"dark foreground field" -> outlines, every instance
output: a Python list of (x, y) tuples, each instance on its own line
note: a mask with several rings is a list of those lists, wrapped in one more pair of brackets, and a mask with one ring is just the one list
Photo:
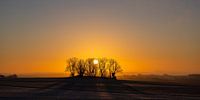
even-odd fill
[(169, 83), (147, 82), (136, 81), (118, 80), (114, 80), (95, 78), (89, 79), (91, 78), (86, 78), (82, 79), (78, 78), (74, 79), (70, 78), (18, 78), (14, 79), (0, 79), (0, 100), (14, 100), (18, 99), (29, 100), (44, 100), (67, 99), (117, 99), (121, 100), (128, 99), (177, 99), (175, 100), (182, 99), (200, 99), (200, 86), (184, 85), (177, 84), (173, 83)]

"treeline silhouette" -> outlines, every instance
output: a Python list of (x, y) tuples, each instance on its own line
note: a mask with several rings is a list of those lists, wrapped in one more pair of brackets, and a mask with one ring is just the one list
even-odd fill
[(7, 76), (0, 74), (0, 78), (16, 78), (19, 77), (15, 74), (7, 75)]
[(70, 72), (70, 76), (72, 77), (76, 76), (80, 77), (87, 76), (94, 77), (111, 78), (116, 79), (116, 73), (121, 72), (122, 72), (122, 69), (118, 62), (114, 59), (102, 58), (87, 58), (86, 60), (77, 58), (75, 57), (67, 59), (67, 62), (66, 71), (68, 71)]

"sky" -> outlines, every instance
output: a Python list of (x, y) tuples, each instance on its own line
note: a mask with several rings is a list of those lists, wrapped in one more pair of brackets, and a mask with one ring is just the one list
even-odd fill
[(84, 58), (91, 57), (105, 57), (117, 59), (123, 69), (123, 73), (140, 73), (163, 74), (183, 74), (200, 73), (200, 4), (200, 0), (16, 0), (0, 0), (0, 73), (14, 73), (18, 74), (31, 73), (64, 73), (67, 58), (72, 57)]

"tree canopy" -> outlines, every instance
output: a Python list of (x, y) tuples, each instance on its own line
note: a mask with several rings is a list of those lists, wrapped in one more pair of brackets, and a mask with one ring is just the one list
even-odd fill
[(121, 72), (122, 72), (122, 69), (118, 62), (114, 59), (102, 58), (88, 58), (84, 60), (85, 59), (81, 59), (74, 57), (72, 58), (67, 59), (66, 71), (70, 72), (71, 77), (77, 76), (81, 77), (85, 76), (89, 76), (96, 77), (96, 76), (101, 77), (113, 78), (116, 79), (116, 73)]

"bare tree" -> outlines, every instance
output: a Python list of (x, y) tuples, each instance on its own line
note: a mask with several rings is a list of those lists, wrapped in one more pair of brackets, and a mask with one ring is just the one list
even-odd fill
[(87, 68), (86, 73), (88, 76), (96, 76), (97, 72), (97, 68), (93, 61), (94, 61), (94, 58), (88, 58), (88, 60), (87, 58), (85, 63), (86, 65), (86, 70)]
[(73, 58), (69, 58), (67, 61), (67, 64), (66, 71), (70, 71), (71, 76), (74, 77), (75, 75), (77, 64), (78, 58), (74, 57)]
[(108, 62), (107, 58), (99, 58), (99, 68), (100, 76), (102, 77), (106, 77), (106, 71), (107, 69), (106, 68), (107, 60)]
[(110, 78), (116, 78), (116, 74), (117, 72), (121, 72), (122, 71), (121, 67), (116, 60), (112, 59), (109, 59), (109, 70)]
[(79, 59), (77, 65), (76, 70), (79, 76), (82, 77), (83, 77), (84, 73), (85, 75), (86, 69), (86, 65), (84, 60), (83, 59)]

